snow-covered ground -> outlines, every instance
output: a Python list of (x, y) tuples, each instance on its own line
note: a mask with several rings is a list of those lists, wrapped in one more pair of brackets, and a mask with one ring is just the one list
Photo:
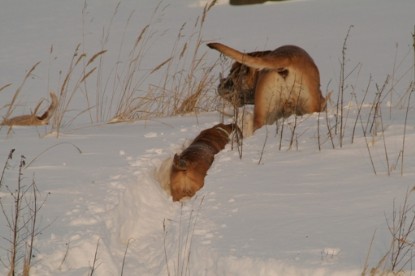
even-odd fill
[[(378, 121), (377, 136), (363, 138), (361, 123), (357, 124), (355, 140), (350, 142), (358, 108), (351, 103), (345, 110), (348, 114), (343, 147), (339, 146), (339, 136), (334, 138), (335, 149), (327, 135), (326, 116), (312, 114), (298, 119), (294, 146), (289, 149), (291, 117), (285, 124), (282, 141), (274, 126), (264, 127), (244, 140), (242, 157), (229, 145), (217, 155), (205, 181), (205, 187), (193, 198), (183, 203), (174, 203), (159, 183), (160, 170), (169, 159), (202, 130), (222, 121), (219, 113), (213, 112), (116, 124), (91, 124), (82, 116), (63, 131), (58, 139), (49, 127), (15, 128), (8, 136), (5, 127), (0, 130), (0, 163), (4, 164), (11, 148), (16, 150), (0, 189), (3, 208), (10, 215), (12, 199), (5, 185), (14, 190), (20, 155), (24, 155), (29, 166), (23, 170), (23, 184), (27, 186), (34, 180), (45, 203), (38, 215), (39, 234), (35, 241), (31, 275), (89, 275), (97, 252), (94, 275), (171, 275), (360, 275), (366, 263), (374, 268), (390, 248), (393, 211), (398, 212), (407, 192), (415, 185), (415, 119), (412, 102), (406, 126), (405, 121), (407, 103), (399, 104), (412, 81), (414, 16), (415, 2), (411, 0), (390, 1), (386, 0), (293, 0), (259, 5), (232, 7), (222, 0), (209, 11), (201, 37), (206, 41), (219, 41), (244, 51), (271, 49), (284, 44), (298, 44), (310, 53), (320, 70), (323, 94), (332, 89), (337, 99), (343, 44), (350, 25), (346, 54), (346, 74), (356, 68), (346, 80), (346, 102), (352, 102), (352, 91), (361, 102), (371, 77), (368, 95), (362, 113), (364, 126), (370, 116), (370, 104), (389, 76), (385, 91), (392, 91), (382, 102), (382, 122)], [(108, 0), (74, 1), (4, 1), (0, 10), (0, 85), (13, 84), (0, 92), (1, 116), (28, 69), (38, 61), (42, 61), (22, 88), (16, 113), (30, 112), (41, 97), (47, 97), (49, 89), (57, 89), (78, 42), (90, 56), (101, 49), (100, 40), (104, 29), (112, 28), (107, 45), (109, 62), (117, 60), (123, 34), (127, 37), (120, 55), (125, 57), (128, 45), (145, 25), (151, 22), (155, 38), (146, 49), (143, 70), (153, 68), (168, 58), (179, 30), (185, 21), (190, 26), (202, 12), (203, 2), (198, 0), (164, 1), (155, 16), (156, 1), (123, 0), (111, 22), (116, 3)], [(2, 275), (7, 271), (9, 230), (2, 215), (0, 221)], [(206, 60), (214, 62), (218, 57), (217, 52), (206, 49)], [(334, 121), (335, 107), (331, 105), (327, 114), (332, 126)], [(381, 268), (390, 269), (389, 256)], [(403, 168), (400, 160), (405, 140)], [(140, 87), (145, 91), (150, 78)], [(415, 237), (409, 236), (407, 242), (411, 243)], [(411, 270), (411, 260), (405, 268)]]

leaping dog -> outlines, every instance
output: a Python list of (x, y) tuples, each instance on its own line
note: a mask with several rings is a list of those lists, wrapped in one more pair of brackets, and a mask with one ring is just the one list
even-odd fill
[(265, 124), (271, 124), (280, 118), (289, 116), (293, 114), (302, 115), (309, 113), (325, 111), (326, 105), (326, 98), (323, 97), (320, 88), (320, 80), (319, 71), (313, 60), (307, 52), (298, 46), (290, 45), (283, 46), (271, 51), (254, 52), (245, 54), (225, 45), (218, 43), (209, 43), (208, 46), (235, 60), (230, 73), (227, 78), (221, 79), (218, 89), (219, 95), (229, 100), (231, 98), (236, 99), (236, 106), (240, 106), (247, 103), (254, 103), (253, 131), (261, 127)]

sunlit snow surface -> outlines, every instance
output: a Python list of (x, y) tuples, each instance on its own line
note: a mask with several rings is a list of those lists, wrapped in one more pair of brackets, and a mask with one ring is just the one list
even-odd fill
[[(202, 35), (203, 40), (222, 42), (243, 51), (272, 49), (285, 44), (296, 44), (307, 50), (319, 67), (323, 94), (334, 91), (327, 117), (333, 122), (338, 91), (343, 45), (348, 30), (352, 24), (346, 46), (346, 72), (354, 72), (347, 78), (346, 103), (352, 102), (351, 91), (355, 92), (360, 103), (371, 77), (370, 90), (362, 110), (364, 125), (367, 120), (372, 100), (389, 75), (388, 88), (393, 83), (393, 95), (382, 100), (382, 132), (379, 125), (377, 136), (364, 139), (360, 120), (357, 124), (354, 144), (351, 138), (357, 112), (356, 105), (350, 105), (342, 149), (336, 136), (334, 150), (328, 136), (325, 115), (312, 114), (299, 118), (293, 147), (289, 150), (291, 117), (286, 123), (282, 140), (275, 126), (264, 127), (244, 140), (242, 159), (230, 144), (216, 156), (206, 178), (205, 187), (193, 198), (181, 204), (173, 202), (160, 183), (159, 169), (202, 130), (222, 121), (220, 114), (213, 112), (129, 123), (89, 125), (87, 116), (79, 118), (57, 138), (49, 127), (15, 128), (8, 136), (6, 127), (0, 130), (0, 159), (2, 166), (12, 148), (17, 149), (4, 176), (1, 198), (6, 213), (11, 211), (11, 198), (6, 186), (14, 189), (20, 157), (24, 155), (30, 166), (23, 170), (23, 183), (28, 186), (34, 179), (45, 203), (37, 216), (40, 233), (36, 236), (31, 275), (87, 275), (91, 270), (96, 252), (95, 275), (154, 275), (360, 275), (367, 261), (368, 268), (375, 267), (389, 249), (392, 236), (388, 228), (392, 220), (393, 211), (399, 208), (407, 192), (415, 183), (415, 118), (411, 104), (409, 119), (405, 127), (406, 103), (398, 105), (412, 79), (414, 18), (415, 4), (412, 0), (392, 1), (382, 0), (354, 1), (310, 0), (232, 7), (222, 0), (208, 12)], [(0, 87), (9, 83), (13, 85), (0, 92), (1, 116), (7, 111), (2, 107), (11, 101), (13, 94), (32, 65), (41, 62), (23, 87), (16, 112), (30, 112), (41, 97), (47, 98), (49, 89), (57, 89), (62, 77), (59, 70), (66, 70), (78, 42), (90, 56), (101, 49), (100, 40), (104, 28), (112, 28), (107, 46), (109, 59), (116, 61), (123, 33), (127, 45), (145, 25), (151, 21), (156, 38), (146, 50), (142, 68), (149, 69), (167, 59), (182, 23), (193, 24), (204, 8), (200, 1), (163, 1), (155, 19), (150, 19), (159, 1), (122, 1), (110, 27), (116, 3), (111, 1), (80, 1), (5, 1), (0, 10)], [(10, 234), (5, 218), (1, 216), (1, 261), (7, 264)], [(206, 48), (206, 60), (215, 61), (219, 54)], [(403, 173), (401, 177), (401, 155), (404, 130), (405, 138)], [(2, 265), (2, 275), (7, 273), (7, 265)], [(124, 46), (121, 56), (125, 57), (128, 46)], [(133, 13), (127, 27), (126, 20)], [(141, 87), (147, 88), (146, 79)]]

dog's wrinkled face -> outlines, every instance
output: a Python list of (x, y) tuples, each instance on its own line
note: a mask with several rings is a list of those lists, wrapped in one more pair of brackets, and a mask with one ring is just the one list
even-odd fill
[(235, 106), (240, 107), (247, 104), (254, 104), (255, 90), (255, 86), (257, 75), (257, 70), (248, 67), (237, 62), (232, 65), (229, 75), (225, 78), (221, 78), (220, 83), (218, 86), (218, 94), (223, 98)]
[(204, 183), (204, 179), (206, 174), (203, 169), (202, 171), (198, 170), (196, 161), (191, 161), (183, 159), (177, 154), (174, 156), (171, 177), (171, 192), (173, 199), (173, 201), (177, 201), (183, 198), (188, 197), (192, 197), (199, 189), (203, 187)]
[[(225, 78), (220, 77), (220, 83), (218, 86), (218, 94), (233, 105), (237, 107), (240, 107), (247, 104), (254, 104), (255, 98), (255, 92), (256, 84), (258, 76), (258, 69), (251, 68), (238, 62), (234, 62), (227, 77)], [(248, 53), (248, 55), (253, 56), (262, 56), (270, 53), (272, 51), (260, 51)]]

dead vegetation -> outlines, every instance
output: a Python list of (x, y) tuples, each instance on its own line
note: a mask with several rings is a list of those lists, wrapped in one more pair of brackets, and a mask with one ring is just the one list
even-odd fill
[[(111, 21), (109, 26), (104, 29), (101, 40), (101, 49), (88, 53), (84, 43), (78, 43), (66, 68), (59, 70), (59, 83), (56, 89), (59, 100), (53, 111), (54, 116), (39, 116), (35, 114), (40, 107), (40, 102), (31, 114), (25, 115), (10, 119), (16, 108), (18, 100), (26, 83), (37, 68), (38, 62), (28, 71), (22, 82), (15, 91), (10, 103), (3, 106), (0, 110), (6, 110), (3, 121), (4, 125), (47, 125), (50, 121), (50, 126), (46, 131), (55, 133), (58, 138), (62, 129), (70, 129), (74, 123), (82, 120), (87, 121), (91, 124), (126, 122), (138, 120), (149, 120), (155, 118), (191, 113), (196, 115), (201, 112), (216, 110), (219, 100), (216, 96), (216, 87), (217, 77), (213, 77), (212, 70), (217, 65), (217, 61), (209, 64), (206, 57), (207, 50), (202, 39), (204, 25), (210, 9), (215, 5), (216, 1), (212, 1), (206, 5), (202, 12), (193, 23), (187, 22), (178, 27), (178, 32), (176, 38), (171, 47), (170, 56), (166, 56), (163, 61), (155, 65), (150, 69), (143, 69), (143, 63), (150, 45), (157, 43), (158, 36), (162, 36), (153, 26), (156, 20), (162, 20), (162, 12), (166, 7), (164, 3), (160, 2), (155, 9), (148, 24), (143, 27), (137, 34), (130, 46), (125, 35), (120, 43), (118, 57), (114, 64), (109, 64), (110, 60), (107, 56), (116, 54), (106, 49), (108, 42), (111, 38)], [(129, 46), (128, 56), (123, 59), (121, 51)], [(0, 87), (0, 91), (10, 89), (13, 85), (7, 84)], [(85, 23), (87, 20), (86, 3), (82, 12)], [(117, 15), (120, 3), (114, 9), (113, 18)], [(126, 34), (131, 17), (126, 21)], [(50, 56), (54, 54), (53, 45), (50, 49)]]
[[(37, 104), (31, 114), (13, 117), (22, 89), (39, 64), (37, 63), (30, 68), (8, 104), (1, 106), (0, 111), (5, 110), (3, 117), (3, 125), (46, 125), (51, 121), (50, 131), (55, 131), (58, 136), (61, 130), (68, 128), (81, 116), (87, 114), (91, 123), (108, 122), (112, 123), (139, 120), (149, 120), (153, 118), (217, 110), (220, 102), (215, 93), (218, 78), (211, 72), (220, 65), (218, 61), (207, 65), (203, 38), (203, 29), (206, 18), (215, 1), (211, 1), (195, 21), (193, 26), (185, 23), (180, 27), (170, 55), (142, 76), (141, 59), (144, 54), (143, 50), (154, 37), (151, 27), (152, 22), (142, 28), (130, 50), (128, 60), (124, 68), (117, 62), (110, 76), (104, 75), (105, 57), (107, 53), (105, 46), (91, 54), (87, 54), (80, 45), (76, 47), (58, 89), (59, 100), (51, 93), (51, 103), (48, 110), (41, 116), (36, 115), (41, 106), (42, 101)], [(364, 139), (374, 174), (385, 173), (389, 175), (399, 169), (400, 175), (404, 174), (405, 141), (408, 121), (412, 111), (411, 99), (415, 88), (415, 75), (407, 89), (395, 101), (395, 88), (402, 78), (394, 73), (386, 77), (382, 84), (375, 84), (369, 79), (362, 98), (358, 98), (355, 87), (346, 83), (352, 76), (359, 77), (360, 63), (347, 71), (346, 44), (351, 29), (349, 29), (343, 44), (337, 103), (328, 107), (328, 111), (315, 116), (293, 117), (276, 121), (275, 130), (279, 150), (288, 150), (299, 149), (301, 137), (311, 130), (302, 128), (303, 121), (316, 119), (315, 141), (319, 150), (327, 148), (342, 148), (349, 139), (351, 145), (359, 139)], [(23, 186), (19, 177), (17, 192), (9, 190), (11, 198), (16, 204), (10, 214), (2, 205), (3, 214), (6, 218), (12, 238), (6, 237), (9, 242), (9, 259), (10, 275), (14, 275), (23, 259), (23, 275), (27, 275), (30, 267), (34, 238), (37, 234), (36, 217), (42, 204), (37, 197), (38, 193), (34, 180), (28, 187)], [(398, 208), (394, 205), (392, 219), (387, 221), (392, 240), (390, 249), (374, 268), (370, 271), (370, 275), (383, 271), (401, 272), (412, 261), (414, 224), (413, 205), (409, 203), (409, 192), (402, 207)], [(392, 106), (405, 112), (401, 145), (398, 152), (391, 152), (385, 133), (385, 121), (392, 116)], [(177, 274), (187, 274), (192, 234), (184, 243), (184, 254), (181, 249), (178, 253)], [(31, 211), (24, 223), (29, 232), (24, 233), (24, 240), (18, 238), (17, 233), (23, 229), (16, 218), (23, 211)], [(156, 74), (160, 75), (160, 82), (143, 88), (143, 79)], [(76, 103), (74, 99), (81, 94), (87, 104), (81, 108), (75, 108)], [(24, 206), (20, 205), (24, 196), (32, 196), (32, 205)], [(88, 91), (92, 83), (98, 90), (95, 98), (90, 96)], [(260, 162), (271, 132), (267, 128), (266, 136), (259, 161)], [(381, 161), (374, 158), (374, 150), (382, 149)], [(11, 84), (0, 85), (0, 92), (12, 88)], [(26, 160), (22, 157), (19, 176)], [(189, 222), (189, 230), (194, 231), (194, 224)], [(235, 117), (244, 110), (235, 109)], [(0, 188), (3, 184), (4, 168), (0, 181)], [(193, 33), (185, 40), (184, 32)], [(389, 107), (385, 108), (385, 102), (389, 98)], [(390, 266), (385, 268), (387, 259)], [(154, 17), (158, 17), (156, 8)]]
[[(131, 52), (129, 60), (134, 63), (128, 65), (129, 71), (122, 82), (115, 82), (115, 87), (121, 87), (122, 94), (114, 116), (109, 121), (113, 123), (117, 122), (139, 120), (147, 120), (152, 118), (202, 112), (215, 110), (217, 106), (217, 101), (215, 90), (217, 78), (211, 74), (212, 69), (216, 66), (216, 62), (212, 64), (206, 64), (206, 52), (202, 38), (204, 24), (209, 11), (217, 1), (213, 1), (205, 6), (202, 13), (193, 24), (184, 23), (180, 26), (176, 39), (172, 44), (171, 54), (149, 72), (149, 76), (158, 73), (160, 81), (158, 84), (151, 84), (144, 95), (137, 93), (139, 83), (134, 84), (134, 77), (137, 72), (139, 62), (143, 58), (140, 51), (136, 47), (143, 47), (151, 36), (151, 25), (147, 25), (140, 33)], [(191, 33), (190, 37), (185, 33)]]
[(53, 116), (56, 109), (58, 105), (58, 99), (55, 93), (51, 92), (50, 94), (51, 100), (50, 104), (47, 110), (41, 115), (37, 115), (39, 109), (43, 101), (42, 99), (36, 106), (34, 110), (31, 114), (23, 115), (16, 116), (11, 118), (4, 118), (0, 125), (3, 125), (11, 127), (16, 126), (36, 126), (45, 125), (49, 124), (49, 119)]
[(35, 241), (37, 236), (43, 231), (45, 226), (40, 227), (38, 221), (40, 212), (47, 200), (47, 196), (42, 196), (38, 190), (34, 177), (29, 185), (24, 178), (25, 158), (22, 154), (18, 163), (17, 176), (15, 183), (6, 182), (4, 177), (7, 170), (11, 170), (10, 165), (13, 159), (14, 153), (14, 148), (10, 152), (3, 168), (0, 180), (0, 188), (7, 195), (0, 198), (0, 206), (3, 217), (6, 223), (7, 232), (1, 234), (1, 237), (6, 243), (7, 260), (0, 260), (1, 263), (7, 268), (9, 276), (20, 275), (29, 276), (31, 267), (35, 253)]

